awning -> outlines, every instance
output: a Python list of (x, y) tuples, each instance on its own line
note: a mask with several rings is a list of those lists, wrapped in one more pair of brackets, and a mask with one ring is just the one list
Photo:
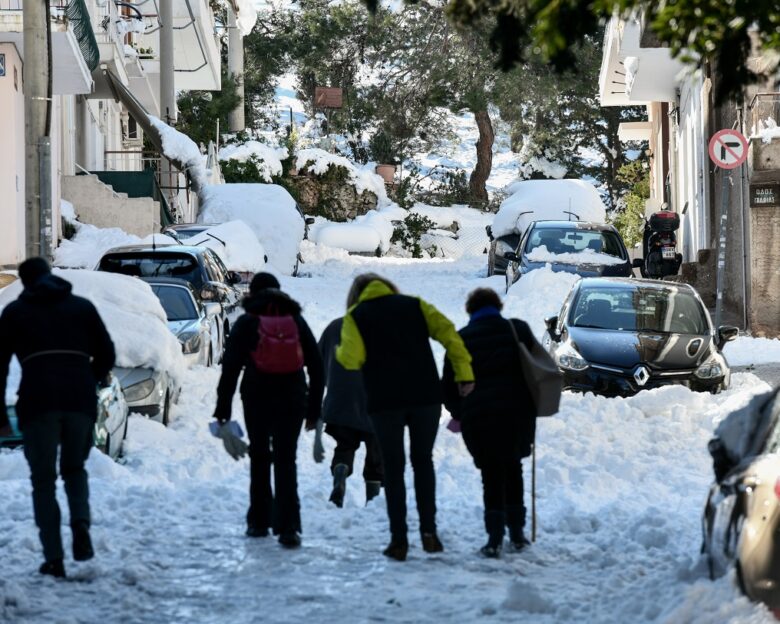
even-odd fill
[(180, 171), (186, 175), (193, 189), (196, 193), (200, 192), (203, 183), (201, 175), (194, 171), (190, 163), (183, 161), (180, 153), (175, 153), (170, 150), (166, 151), (162, 133), (159, 127), (155, 125), (144, 107), (111, 70), (104, 68), (104, 73), (116, 101), (121, 102), (127, 110), (130, 116), (134, 119), (157, 150)]

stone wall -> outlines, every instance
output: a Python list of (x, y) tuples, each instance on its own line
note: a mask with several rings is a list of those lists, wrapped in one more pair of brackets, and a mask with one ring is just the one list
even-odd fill
[(342, 222), (356, 217), (376, 208), (377, 204), (377, 196), (368, 190), (358, 194), (354, 186), (341, 180), (304, 175), (286, 177), (285, 182), (303, 210), (308, 215), (321, 216), (333, 221)]

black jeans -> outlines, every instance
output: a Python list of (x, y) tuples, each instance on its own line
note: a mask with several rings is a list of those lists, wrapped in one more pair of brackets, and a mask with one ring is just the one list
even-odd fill
[(363, 475), (365, 481), (375, 481), (382, 482), (384, 477), (381, 455), (376, 437), (373, 433), (345, 426), (328, 424), (325, 429), (326, 433), (335, 439), (337, 444), (334, 453), (331, 465), (332, 472), (337, 464), (345, 464), (348, 468), (348, 475), (352, 475), (353, 469), (355, 452), (359, 449), (361, 443), (365, 443), (366, 453)]
[(93, 445), (94, 419), (92, 415), (76, 412), (50, 412), (34, 416), (26, 421), (22, 432), (25, 456), (30, 466), (34, 515), (46, 561), (64, 558), (60, 528), (61, 518), (60, 509), (56, 499), (56, 472), (57, 451), (60, 446), (60, 474), (63, 479), (69, 507), (71, 525), (90, 522), (88, 477), (84, 464)]
[[(247, 514), (247, 524), (259, 528), (272, 528), (275, 534), (301, 531), (300, 504), (297, 492), (297, 467), (296, 462), (297, 442), (303, 423), (303, 407), (299, 404), (263, 406), (260, 411), (244, 401), (245, 422), (250, 443), (250, 504)], [(274, 489), (271, 488), (271, 463), (274, 467)]]
[(403, 542), (407, 541), (406, 505), (404, 431), (408, 425), (410, 437), (410, 459), (413, 467), (416, 498), (421, 533), (436, 533), (435, 475), (432, 456), (432, 451), (438, 429), (441, 407), (437, 405), (380, 412), (370, 415), (381, 453), (384, 467), (384, 481), (391, 535), (394, 541)]
[(481, 471), (483, 486), (483, 497), (485, 511), (505, 511), (511, 508), (517, 509), (524, 523), (523, 478), (522, 465), (520, 459), (514, 459), (498, 457), (494, 459), (486, 459), (482, 462)]

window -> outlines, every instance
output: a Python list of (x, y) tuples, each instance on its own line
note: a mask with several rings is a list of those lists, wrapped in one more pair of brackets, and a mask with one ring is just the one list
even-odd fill
[(227, 269), (224, 268), (224, 265), (215, 252), (209, 249), (205, 249), (203, 256), (205, 266), (211, 280), (212, 281), (227, 283)]
[(545, 246), (548, 252), (557, 254), (568, 253), (577, 253), (589, 249), (595, 252), (615, 256), (622, 259), (626, 259), (621, 242), (618, 235), (611, 231), (588, 230), (573, 228), (537, 228), (530, 233), (525, 248), (525, 253), (529, 253), (536, 248)]
[(191, 295), (186, 288), (177, 286), (159, 285), (152, 285), (152, 290), (159, 299), (169, 321), (176, 321), (198, 319), (198, 313)]
[(203, 275), (196, 259), (189, 255), (184, 254), (158, 253), (150, 252), (148, 253), (130, 253), (105, 256), (100, 262), (99, 270), (139, 277), (169, 277), (182, 279), (191, 283), (196, 289), (200, 289), (204, 284)]

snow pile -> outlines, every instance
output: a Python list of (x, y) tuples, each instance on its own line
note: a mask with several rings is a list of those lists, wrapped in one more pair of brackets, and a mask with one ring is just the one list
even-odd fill
[(579, 252), (570, 253), (551, 253), (544, 244), (532, 250), (526, 257), (533, 262), (540, 262), (564, 264), (577, 265), (594, 265), (607, 266), (625, 264), (625, 260), (612, 255), (597, 252), (591, 249), (585, 249)]
[[(175, 379), (181, 381), (185, 368), (185, 364), (180, 344), (169, 330), (165, 313), (159, 301), (146, 282), (133, 277), (110, 273), (92, 271), (55, 269), (54, 273), (72, 284), (74, 294), (87, 298), (95, 305), (115, 345), (117, 366), (131, 368), (142, 367), (166, 370)], [(18, 297), (22, 290), (21, 280), (0, 291), (0, 310)]]
[(73, 221), (78, 230), (72, 239), (63, 239), (54, 252), (54, 265), (63, 268), (94, 268), (105, 252), (112, 248), (127, 245), (150, 244), (154, 243), (159, 246), (178, 244), (176, 240), (166, 235), (160, 234), (153, 234), (143, 238), (130, 234), (119, 228), (99, 228), (90, 224), (83, 224)]
[(214, 226), (197, 235), (182, 241), (183, 245), (192, 245), (209, 248), (215, 251), (229, 270), (244, 272), (256, 272), (261, 271), (265, 264), (265, 252), (253, 230), (244, 221), (236, 220)]
[(322, 149), (316, 148), (300, 149), (296, 156), (296, 167), (300, 170), (306, 170), (318, 176), (326, 174), (330, 167), (342, 167), (347, 170), (349, 182), (354, 186), (358, 194), (368, 191), (374, 193), (378, 199), (378, 206), (382, 207), (390, 203), (386, 191), (383, 178), (375, 173), (371, 164), (359, 167), (343, 156), (332, 154)]
[(582, 180), (568, 179), (564, 180), (525, 180), (517, 181), (507, 187), (508, 196), (502, 203), (492, 225), (493, 237), (499, 237), (513, 233), (522, 234), (531, 222), (537, 220), (575, 220), (602, 223), (606, 222), (606, 209), (597, 191), (594, 186)]
[(780, 339), (758, 338), (739, 337), (734, 341), (727, 343), (724, 348), (724, 354), (731, 366), (745, 366), (753, 364), (780, 363)]
[(288, 150), (283, 147), (274, 148), (267, 144), (256, 140), (251, 140), (241, 144), (233, 144), (222, 147), (219, 152), (219, 160), (236, 160), (244, 162), (255, 156), (259, 171), (264, 181), (271, 183), (273, 177), (282, 175), (283, 171), (282, 160), (288, 158)]
[(221, 223), (238, 220), (244, 221), (254, 233), (268, 256), (268, 262), (282, 273), (291, 274), (296, 265), (300, 242), (304, 239), (305, 223), (292, 196), (282, 187), (276, 184), (236, 184), (210, 185), (204, 188), (201, 194), (201, 212), (199, 218), (200, 223)]
[(64, 199), (60, 199), (60, 214), (63, 219), (67, 222), (72, 224), (77, 221), (77, 217), (74, 205), (70, 202)]
[(549, 264), (544, 267), (530, 272), (519, 279), (510, 289), (505, 298), (505, 311), (508, 316), (515, 316), (524, 320), (529, 324), (535, 336), (540, 340), (546, 329), (543, 319), (559, 314), (565, 299), (573, 286), (580, 278), (575, 274), (564, 272), (554, 272)]
[(768, 117), (766, 120), (759, 120), (759, 127), (754, 129), (753, 135), (749, 138), (754, 139), (760, 139), (764, 144), (769, 143), (776, 138), (780, 138), (780, 127), (772, 117)]
[(360, 215), (350, 222), (338, 223), (327, 222), (316, 229), (312, 234), (312, 241), (329, 247), (340, 248), (352, 253), (373, 253), (378, 251), (381, 255), (389, 250), (394, 228), (391, 222), (388, 218), (389, 214), (380, 211), (372, 210), (364, 215)]
[(193, 181), (195, 188), (199, 189), (205, 186), (208, 178), (204, 164), (204, 158), (195, 142), (188, 136), (172, 127), (153, 115), (147, 115), (152, 126), (156, 128), (160, 134), (164, 155), (169, 159), (181, 165)]

